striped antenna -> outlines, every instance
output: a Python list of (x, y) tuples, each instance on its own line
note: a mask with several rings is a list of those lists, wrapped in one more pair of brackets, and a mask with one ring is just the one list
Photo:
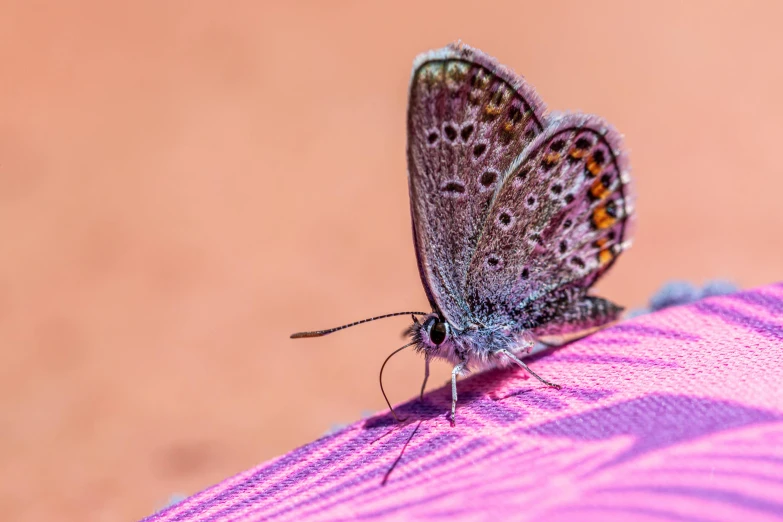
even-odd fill
[(348, 324), (324, 330), (294, 333), (289, 337), (293, 339), (314, 337), (318, 337), (322, 336), (357, 325), (385, 318), (403, 315), (416, 315), (425, 316), (430, 314), (422, 312), (396, 312), (398, 313), (393, 313), (365, 319)]

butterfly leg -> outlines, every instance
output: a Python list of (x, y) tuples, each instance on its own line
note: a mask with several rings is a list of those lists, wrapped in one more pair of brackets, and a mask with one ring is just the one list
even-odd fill
[(453, 368), (452, 375), (452, 399), (451, 418), (451, 422), (452, 426), (456, 426), (455, 417), (456, 408), (457, 400), (457, 376), (464, 368), (467, 363), (468, 362), (463, 360)]
[(430, 369), (429, 364), (430, 366), (430, 357), (427, 355), (425, 355), (425, 373), (423, 382), (421, 387), (420, 400), (423, 401), (424, 397), (425, 388), (429, 377)]
[(505, 349), (498, 351), (505, 355), (529, 373), (538, 380), (544, 384), (548, 386), (553, 387), (557, 389), (561, 389), (561, 386), (550, 382), (544, 379), (538, 375), (525, 363), (520, 359), (514, 355), (511, 351)]

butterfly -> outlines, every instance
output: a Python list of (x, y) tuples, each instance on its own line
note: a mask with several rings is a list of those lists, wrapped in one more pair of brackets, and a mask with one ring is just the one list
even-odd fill
[(630, 245), (629, 226), (633, 212), (628, 167), (619, 134), (600, 117), (578, 113), (548, 113), (537, 93), (524, 79), (479, 50), (458, 42), (441, 49), (424, 53), (415, 59), (411, 76), (407, 120), (408, 177), (414, 241), (420, 275), (432, 311), (388, 314), (325, 330), (292, 334), (292, 338), (320, 336), (376, 319), (411, 314), (413, 322), (407, 332), (410, 342), (393, 353), (412, 346), (425, 357), (424, 393), (431, 359), (439, 358), (453, 363), (451, 422), (456, 423), (457, 377), (470, 371), (517, 364), (547, 386), (560, 387), (538, 376), (522, 359), (543, 346), (562, 343), (591, 333), (619, 319), (623, 308), (588, 291)]

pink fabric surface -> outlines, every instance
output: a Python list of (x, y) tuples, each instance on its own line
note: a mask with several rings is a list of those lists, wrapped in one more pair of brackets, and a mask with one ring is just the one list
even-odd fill
[[(783, 520), (783, 283), (758, 289), (709, 299), (632, 319), (531, 361), (532, 369), (564, 386), (562, 390), (547, 388), (517, 370), (490, 371), (460, 381), (456, 428), (449, 425), (450, 391), (447, 386), (400, 406), (397, 411), (409, 419), (398, 426), (388, 413), (364, 420), (214, 486), (146, 519), (152, 521), (358, 520), (363, 519), (558, 520)], [(380, 483), (398, 457), (385, 487)]]

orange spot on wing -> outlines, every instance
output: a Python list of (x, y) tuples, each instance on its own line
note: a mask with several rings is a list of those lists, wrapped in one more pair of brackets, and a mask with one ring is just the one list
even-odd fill
[(504, 124), (504, 130), (508, 132), (512, 132), (514, 126), (513, 122), (509, 121)]
[(609, 248), (604, 248), (599, 251), (598, 256), (598, 260), (601, 265), (606, 264), (612, 260), (614, 256)]
[(493, 116), (497, 116), (497, 115), (501, 114), (502, 111), (501, 107), (493, 105), (490, 104), (485, 107), (485, 114)]
[(587, 162), (586, 167), (589, 172), (592, 176), (597, 176), (601, 173), (602, 167), (591, 157)]
[(609, 195), (612, 192), (607, 188), (606, 188), (600, 179), (596, 179), (593, 183), (590, 189), (590, 192), (594, 198), (598, 199), (602, 199)]
[(605, 229), (611, 226), (616, 222), (616, 218), (612, 217), (606, 210), (605, 205), (601, 205), (593, 211), (592, 220), (594, 225), (599, 229)]
[(574, 148), (570, 153), (570, 157), (574, 159), (580, 159), (587, 155), (587, 151), (582, 149)]
[(561, 157), (559, 153), (554, 152), (550, 152), (544, 157), (543, 162), (546, 168), (550, 168), (556, 165), (560, 161)]

